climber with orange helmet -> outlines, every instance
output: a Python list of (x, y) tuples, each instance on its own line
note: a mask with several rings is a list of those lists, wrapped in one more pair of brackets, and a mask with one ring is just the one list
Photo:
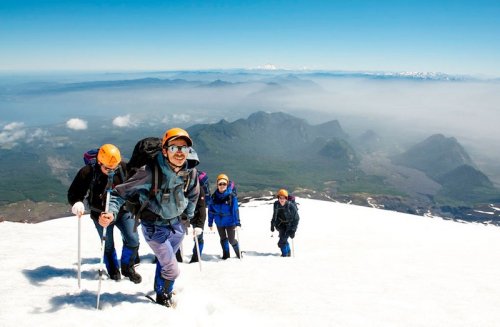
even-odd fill
[(216, 182), (216, 189), (212, 195), (209, 203), (208, 212), (208, 225), (211, 230), (213, 230), (213, 223), (215, 222), (220, 237), (220, 241), (222, 249), (222, 259), (225, 260), (230, 257), (230, 249), (229, 245), (231, 245), (237, 257), (240, 258), (240, 250), (238, 241), (236, 238), (236, 229), (241, 227), (236, 189), (233, 181), (230, 181), (226, 174), (218, 174)]
[(288, 239), (289, 237), (293, 239), (295, 235), (299, 221), (298, 209), (295, 202), (295, 197), (289, 194), (286, 189), (280, 189), (276, 195), (277, 199), (274, 203), (273, 208), (273, 214), (271, 222), (271, 233), (278, 229), (279, 235), (278, 247), (281, 249), (282, 257), (289, 257), (291, 253)]
[[(115, 186), (124, 182), (126, 178), (124, 174), (126, 167), (122, 161), (119, 149), (114, 144), (104, 144), (98, 150), (95, 160), (81, 168), (78, 172), (68, 190), (67, 197), (69, 202), (72, 206), (72, 212), (78, 216), (84, 215), (85, 207), (82, 201), (86, 200), (90, 210), (90, 214), (101, 240), (103, 233), (103, 227), (107, 228), (104, 250), (104, 261), (110, 278), (117, 281), (121, 279), (121, 275), (128, 277), (133, 283), (140, 283), (142, 278), (135, 270), (135, 266), (139, 259), (139, 237), (137, 232), (134, 228), (135, 222), (134, 217), (122, 207), (116, 220), (104, 220), (100, 218), (100, 213), (105, 210), (106, 194), (107, 188)], [(119, 266), (118, 257), (115, 249), (113, 233), (114, 225), (118, 228), (122, 235), (123, 244), (121, 257)]]
[(128, 201), (139, 202), (141, 208), (140, 215), (141, 228), (145, 239), (157, 258), (157, 264), (154, 282), (157, 303), (169, 307), (175, 303), (172, 297), (174, 283), (180, 272), (175, 255), (181, 244), (185, 234), (186, 228), (194, 215), (196, 205), (199, 195), (199, 186), (196, 168), (188, 165), (188, 157), (191, 153), (193, 142), (186, 130), (179, 128), (172, 128), (165, 132), (162, 139), (161, 149), (151, 161), (137, 170), (125, 183), (116, 186), (111, 194), (109, 212), (100, 214), (105, 219), (115, 219), (122, 205)]

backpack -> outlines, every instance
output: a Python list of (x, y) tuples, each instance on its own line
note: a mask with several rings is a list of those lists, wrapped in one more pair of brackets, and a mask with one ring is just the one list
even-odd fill
[(160, 152), (162, 145), (162, 140), (157, 137), (147, 137), (137, 142), (135, 146), (131, 157), (127, 165), (127, 176), (129, 177), (133, 175), (139, 168), (153, 161), (158, 153)]
[(296, 197), (293, 195), (289, 194), (287, 199), (290, 204), (292, 204), (298, 212), (298, 203), (296, 203)]
[(161, 185), (163, 174), (159, 174), (158, 167), (156, 163), (156, 155), (160, 152), (162, 140), (157, 137), (146, 137), (146, 138), (139, 140), (134, 147), (132, 155), (127, 165), (127, 180), (136, 173), (138, 169), (145, 165), (149, 165), (152, 172), (152, 184), (149, 193), (148, 200), (141, 205), (138, 196), (127, 200), (125, 206), (128, 211), (135, 215), (136, 221), (136, 226), (142, 212), (145, 208), (150, 200), (155, 197), (159, 190), (158, 185)]
[[(202, 187), (205, 194), (206, 202), (209, 202), (211, 201), (211, 196), (209, 181), (207, 173), (203, 171), (198, 171), (198, 178), (200, 185), (201, 189)], [(208, 206), (209, 203), (207, 203)]]
[(97, 162), (97, 156), (99, 149), (100, 148), (95, 148), (87, 151), (83, 154), (83, 158), (85, 165), (95, 165)]

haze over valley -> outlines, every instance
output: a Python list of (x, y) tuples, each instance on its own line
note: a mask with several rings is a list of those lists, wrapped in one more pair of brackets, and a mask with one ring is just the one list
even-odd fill
[[(2, 75), (0, 85), (0, 104), (2, 112), (0, 135), (0, 176), (4, 182), (0, 192), (0, 214), (4, 219), (35, 220), (51, 208), (55, 216), (67, 211), (65, 195), (68, 186), (82, 164), (82, 152), (105, 143), (115, 143), (128, 159), (136, 142), (146, 136), (161, 136), (166, 129), (175, 126), (185, 127), (191, 133), (201, 160), (200, 167), (213, 176), (223, 170), (236, 178), (241, 196), (266, 196), (277, 187), (285, 186), (305, 196), (361, 204), (417, 214), (448, 214), (452, 217), (469, 219), (471, 207), (495, 203), (499, 199), (500, 169), (497, 164), (500, 155), (493, 150), (500, 140), (500, 132), (493, 126), (499, 121), (500, 85), (498, 81), (440, 74), (411, 74), (309, 71), (228, 70), (224, 71), (177, 71), (148, 73), (37, 75)], [(488, 215), (473, 219), (488, 220)]]

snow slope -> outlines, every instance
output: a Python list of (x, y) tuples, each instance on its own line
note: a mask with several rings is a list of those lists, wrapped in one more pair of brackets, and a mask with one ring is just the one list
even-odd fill
[[(278, 239), (270, 233), (271, 202), (254, 201), (240, 207), (243, 228), (240, 233), (244, 259), (220, 260), (221, 252), (218, 235), (206, 230), (202, 272), (196, 264), (181, 263), (181, 275), (176, 284), (178, 307), (174, 310), (150, 303), (143, 295), (152, 291), (154, 269), (152, 252), (141, 237), (141, 264), (137, 270), (143, 277), (143, 283), (135, 285), (126, 279), (119, 282), (103, 280), (101, 298), (102, 310), (95, 311), (100, 244), (96, 231), (88, 216), (83, 216), (82, 289), (77, 286), (77, 218), (71, 217), (31, 225), (6, 222), (0, 223), (0, 326), (89, 326), (155, 326), (309, 326), (499, 326), (500, 319), (500, 231), (498, 227), (475, 224), (462, 224), (437, 218), (427, 218), (376, 209), (316, 200), (298, 199), (301, 219), (294, 243), (295, 258), (281, 258), (276, 244)], [(185, 261), (189, 261), (192, 239), (184, 238)], [(116, 247), (121, 251), (121, 242)]]

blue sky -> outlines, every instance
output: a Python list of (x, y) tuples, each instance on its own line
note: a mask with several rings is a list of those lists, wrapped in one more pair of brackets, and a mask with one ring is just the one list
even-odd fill
[(383, 1), (333, 1), (275, 1), (271, 0), (229, 1), (94, 1), (67, 0), (41, 1), (1, 0), (0, 5), (0, 71), (61, 70), (157, 70), (254, 68), (272, 64), (279, 68), (363, 71), (413, 71), (500, 76), (500, 1)]

